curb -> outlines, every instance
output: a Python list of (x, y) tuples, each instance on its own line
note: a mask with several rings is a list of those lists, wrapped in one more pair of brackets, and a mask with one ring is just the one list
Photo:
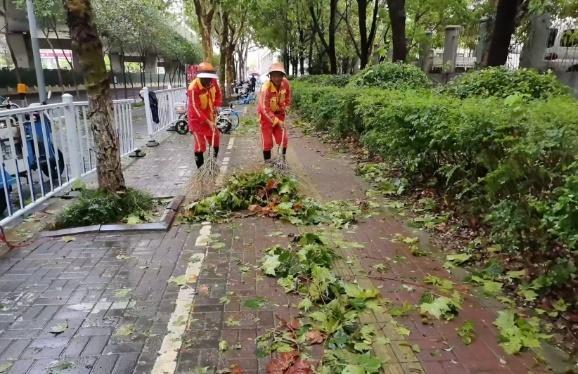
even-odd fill
[(56, 237), (92, 233), (108, 233), (132, 231), (142, 232), (159, 231), (168, 231), (170, 228), (176, 216), (178, 209), (186, 196), (180, 195), (176, 195), (171, 201), (163, 213), (159, 222), (139, 224), (116, 224), (96, 225), (64, 229), (60, 230), (42, 232), (41, 237)]

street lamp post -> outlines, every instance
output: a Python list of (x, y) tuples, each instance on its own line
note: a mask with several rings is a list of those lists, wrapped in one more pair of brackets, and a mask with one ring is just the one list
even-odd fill
[(34, 12), (33, 0), (26, 0), (27, 11), (30, 33), (31, 39), (31, 43), (36, 74), (39, 98), (40, 102), (43, 103), (47, 100), (45, 82), (41, 62), (39, 49), (37, 28), (35, 15)]

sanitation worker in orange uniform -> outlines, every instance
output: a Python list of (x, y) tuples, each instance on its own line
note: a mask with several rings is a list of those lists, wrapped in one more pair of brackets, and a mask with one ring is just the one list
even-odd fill
[(193, 135), (194, 139), (194, 151), (196, 167), (200, 168), (204, 163), (204, 153), (208, 146), (213, 147), (214, 153), (214, 157), (217, 157), (220, 141), (219, 132), (215, 124), (216, 114), (215, 116), (216, 109), (222, 105), (222, 95), (217, 80), (217, 75), (215, 70), (211, 64), (207, 62), (202, 62), (197, 69), (198, 73), (196, 77), (189, 85), (187, 94), (188, 98), (188, 121), (189, 129)]
[(288, 136), (285, 125), (285, 121), (286, 115), (290, 107), (292, 98), (290, 85), (287, 79), (284, 67), (282, 63), (273, 63), (268, 70), (269, 80), (264, 83), (260, 92), (257, 110), (259, 118), (262, 140), (263, 156), (266, 163), (271, 159), (271, 153), (274, 143), (282, 146), (283, 157), (285, 157), (288, 143)]

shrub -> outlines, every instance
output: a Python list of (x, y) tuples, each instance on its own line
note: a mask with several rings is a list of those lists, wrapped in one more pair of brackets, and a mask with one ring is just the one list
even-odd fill
[(294, 78), (294, 81), (300, 82), (304, 82), (313, 84), (321, 86), (331, 86), (342, 87), (346, 86), (349, 82), (352, 76), (343, 74), (345, 75), (306, 75)]
[(354, 89), (348, 88), (326, 87), (308, 84), (294, 83), (293, 99), (296, 106), (301, 109), (301, 112), (305, 118), (315, 125), (315, 129), (321, 131), (328, 132), (337, 137), (343, 137), (355, 134), (359, 134), (362, 132), (361, 121), (355, 118), (354, 108), (355, 100), (358, 94)]
[(566, 95), (570, 92), (552, 73), (542, 74), (536, 71), (528, 69), (509, 70), (502, 67), (494, 67), (468, 73), (458, 77), (443, 88), (442, 92), (449, 95), (463, 99), (470, 97), (496, 97), (505, 98), (512, 95), (520, 95), (535, 99), (544, 99), (555, 96)]
[(576, 214), (578, 203), (578, 108), (575, 100), (569, 97), (558, 97), (529, 104), (518, 96), (505, 98), (470, 98), (462, 100), (429, 91), (359, 89), (318, 89), (305, 83), (296, 87), (296, 107), (308, 119), (335, 136), (356, 135), (371, 153), (381, 156), (413, 183), (434, 185), (450, 200), (459, 206), (485, 218), (495, 240), (511, 250), (539, 249), (546, 250), (556, 243), (575, 249), (578, 239), (578, 220)]
[(350, 81), (349, 86), (356, 87), (371, 87), (389, 89), (418, 89), (431, 87), (432, 85), (427, 76), (423, 71), (413, 65), (386, 62), (370, 66), (354, 75)]
[(125, 193), (114, 194), (98, 190), (82, 189), (78, 200), (64, 210), (57, 218), (55, 225), (57, 229), (72, 227), (102, 224), (116, 223), (130, 215), (145, 215), (154, 208), (154, 200), (150, 195), (133, 189), (128, 189)]

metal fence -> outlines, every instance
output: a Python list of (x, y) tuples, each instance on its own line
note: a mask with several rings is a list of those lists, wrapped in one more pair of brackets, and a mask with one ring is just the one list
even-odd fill
[[(186, 91), (186, 87), (172, 88), (162, 90), (154, 91), (157, 99), (156, 105), (151, 100), (148, 87), (144, 87), (142, 94), (144, 100), (148, 133), (149, 137), (149, 145), (156, 143), (154, 136), (160, 131), (165, 129), (177, 120), (177, 114), (175, 110), (175, 105), (178, 103), (186, 103), (187, 99)], [(157, 118), (154, 118), (154, 111), (157, 110)]]
[[(81, 173), (84, 174), (94, 171), (96, 167), (96, 162), (94, 150), (94, 140), (88, 119), (88, 110), (89, 112), (88, 102), (74, 102), (75, 112), (75, 122), (77, 127), (78, 141), (79, 145), (76, 153), (80, 156), (81, 166)], [(135, 102), (131, 99), (126, 99), (122, 100), (117, 100), (113, 101), (113, 113), (115, 121), (115, 126), (119, 139), (119, 144), (121, 156), (125, 156), (135, 150), (135, 146), (132, 111), (132, 104)]]
[[(13, 219), (25, 213), (52, 196), (69, 187), (73, 180), (87, 175), (95, 170), (96, 164), (94, 149), (94, 140), (90, 127), (88, 115), (88, 102), (74, 102), (71, 95), (65, 94), (61, 103), (7, 110), (0, 112), (0, 211), (1, 216), (0, 225), (4, 225)], [(118, 100), (113, 103), (115, 125), (119, 138), (119, 145), (123, 156), (135, 150), (132, 113), (132, 100)]]

